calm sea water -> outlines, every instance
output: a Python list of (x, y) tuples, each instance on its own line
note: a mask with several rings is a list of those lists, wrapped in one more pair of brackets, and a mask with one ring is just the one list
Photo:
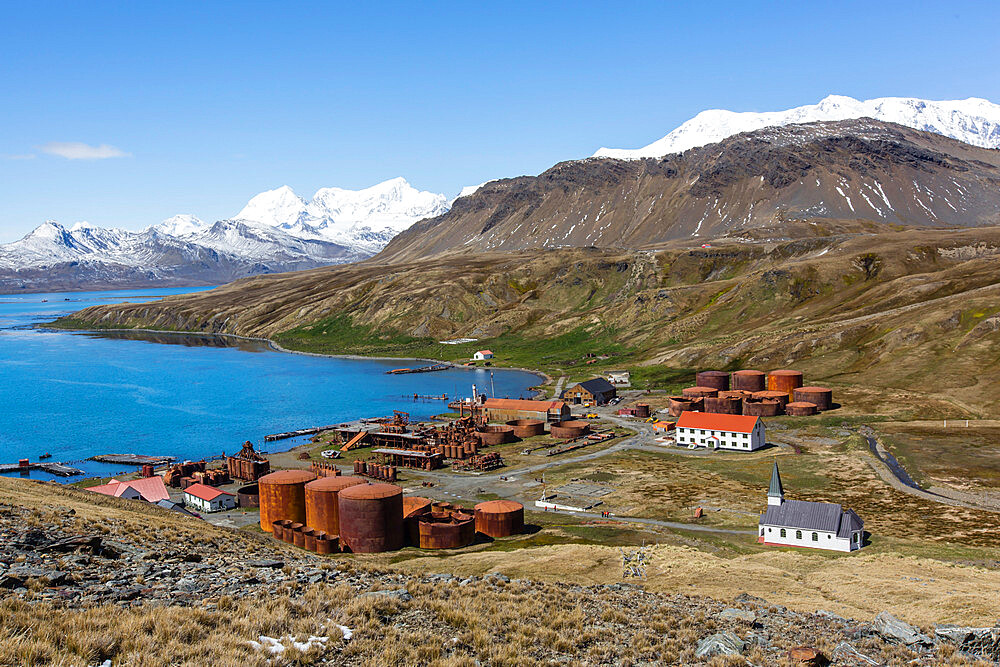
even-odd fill
[[(191, 288), (18, 295), (0, 295), (0, 464), (51, 453), (51, 461), (65, 462), (94, 475), (111, 475), (124, 468), (86, 461), (86, 457), (106, 453), (158, 454), (192, 460), (237, 450), (245, 439), (272, 451), (290, 448), (303, 440), (263, 444), (265, 434), (336, 423), (367, 416), (389, 415), (394, 408), (410, 412), (414, 418), (424, 418), (447, 410), (444, 401), (415, 401), (412, 394), (469, 396), (472, 384), (489, 393), (490, 377), (488, 370), (454, 369), (440, 372), (393, 376), (384, 372), (410, 362), (322, 358), (277, 352), (262, 343), (210, 336), (72, 333), (38, 329), (36, 325), (93, 304), (144, 301), (167, 295), (195, 291)], [(539, 377), (526, 372), (496, 370), (492, 379), (496, 397), (528, 397)], [(52, 479), (47, 473), (31, 472), (33, 478)]]

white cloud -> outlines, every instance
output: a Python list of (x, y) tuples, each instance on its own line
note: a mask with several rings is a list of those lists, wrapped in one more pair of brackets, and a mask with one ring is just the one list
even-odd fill
[(93, 146), (80, 142), (50, 142), (40, 147), (42, 152), (72, 160), (94, 160), (129, 156), (129, 154), (116, 147), (106, 144), (102, 144), (98, 146)]

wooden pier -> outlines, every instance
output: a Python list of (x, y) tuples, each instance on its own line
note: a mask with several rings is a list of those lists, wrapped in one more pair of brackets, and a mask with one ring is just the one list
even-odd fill
[(330, 425), (326, 426), (307, 428), (288, 432), (266, 435), (264, 437), (264, 441), (268, 442), (309, 435), (311, 435), (325, 431), (339, 429), (339, 425)]
[(175, 461), (177, 457), (169, 456), (154, 456), (130, 454), (108, 454), (90, 457), (87, 459), (93, 461), (113, 464), (138, 466), (147, 465), (159, 465), (171, 463)]
[(437, 364), (416, 368), (399, 368), (386, 371), (386, 374), (391, 374), (396, 375), (400, 374), (421, 373), (447, 370), (453, 366), (450, 364)]
[(0, 473), (27, 472), (34, 470), (41, 470), (57, 476), (67, 477), (86, 474), (84, 471), (76, 468), (59, 463), (30, 463), (26, 465), (16, 464), (0, 464)]

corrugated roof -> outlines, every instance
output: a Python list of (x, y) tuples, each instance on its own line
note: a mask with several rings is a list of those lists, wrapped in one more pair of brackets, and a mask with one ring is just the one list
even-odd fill
[(122, 483), (138, 491), (144, 500), (153, 503), (170, 498), (167, 491), (161, 476), (154, 475), (152, 477), (129, 481)]
[(232, 496), (234, 494), (212, 487), (200, 483), (196, 483), (186, 488), (185, 493), (206, 501), (211, 501), (222, 495), (227, 495)]
[(543, 401), (516, 399), (504, 399), (488, 398), (485, 402), (484, 406), (488, 409), (509, 410), (515, 410), (545, 412), (552, 409), (561, 410), (565, 403), (562, 401)]
[(106, 484), (86, 487), (86, 490), (113, 497), (120, 497), (124, 492), (131, 488), (119, 481), (115, 480)]
[(107, 484), (89, 487), (88, 490), (115, 497), (122, 497), (129, 489), (133, 489), (144, 500), (153, 503), (169, 498), (162, 477), (157, 476), (129, 481), (120, 481), (114, 478)]
[(837, 533), (838, 537), (845, 538), (850, 538), (850, 532), (862, 530), (864, 526), (864, 522), (851, 508), (842, 513), (840, 525)]
[(779, 505), (769, 505), (759, 521), (759, 525), (767, 525), (839, 533), (843, 512), (840, 504), (793, 500), (786, 500)]
[(602, 377), (597, 377), (577, 384), (591, 394), (604, 393), (610, 391), (614, 391), (615, 387), (606, 379)]
[(756, 425), (760, 418), (755, 416), (736, 415), (683, 411), (677, 421), (676, 426), (680, 428), (693, 428), (745, 433), (751, 433)]

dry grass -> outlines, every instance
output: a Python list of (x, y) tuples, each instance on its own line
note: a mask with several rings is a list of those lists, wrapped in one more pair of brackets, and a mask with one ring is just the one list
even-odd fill
[[(649, 570), (648, 590), (702, 595), (725, 600), (744, 592), (807, 613), (823, 608), (845, 616), (865, 619), (887, 609), (916, 624), (948, 623), (991, 624), (1000, 614), (1000, 601), (994, 593), (1000, 586), (1000, 572), (896, 554), (858, 552), (844, 557), (803, 550), (776, 550), (733, 557), (720, 557), (694, 548), (661, 545), (653, 548), (653, 565)], [(551, 582), (572, 581), (587, 585), (620, 582), (620, 552), (614, 547), (582, 545), (557, 545), (512, 552), (489, 551), (454, 555), (446, 563), (417, 559), (396, 565), (404, 571), (431, 572), (445, 568), (462, 576), (498, 571), (511, 577), (532, 577)]]

